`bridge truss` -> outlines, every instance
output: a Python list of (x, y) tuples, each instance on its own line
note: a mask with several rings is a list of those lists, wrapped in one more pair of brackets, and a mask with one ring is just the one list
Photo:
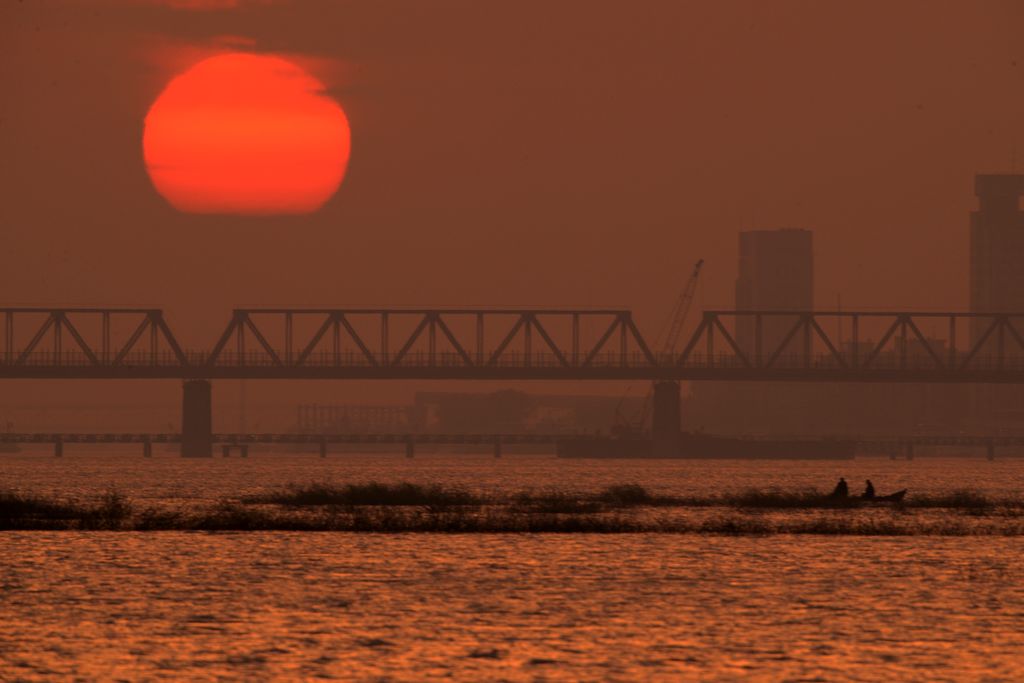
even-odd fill
[(680, 366), (730, 369), (757, 379), (798, 379), (814, 376), (839, 380), (860, 378), (877, 381), (911, 381), (1020, 382), (1024, 364), (1024, 313), (1004, 313), (833, 311), (764, 311), (732, 310), (706, 312), (679, 358), (673, 361)]
[(262, 366), (294, 369), (351, 366), (382, 369), (435, 368), (474, 370), (505, 367), (530, 368), (534, 366), (552, 367), (564, 370), (593, 368), (602, 365), (627, 366), (636, 354), (652, 365), (657, 362), (633, 321), (630, 311), (613, 310), (419, 309), (357, 309), (329, 310), (250, 309), (237, 310), (206, 361), (210, 366)]
[(654, 353), (628, 311), (607, 309), (237, 309), (207, 350), (186, 350), (159, 309), (69, 308), (0, 308), (4, 336), (0, 364), (0, 378), (403, 379), (590, 379), (949, 382), (1024, 383), (1024, 313), (829, 311), (706, 311), (680, 353)]
[(160, 309), (100, 308), (4, 308), (0, 310), (3, 321), (3, 354), (1, 364), (5, 369), (83, 365), (99, 368), (127, 367), (144, 362), (151, 364), (167, 364), (188, 365), (189, 361), (164, 319), (163, 313)]

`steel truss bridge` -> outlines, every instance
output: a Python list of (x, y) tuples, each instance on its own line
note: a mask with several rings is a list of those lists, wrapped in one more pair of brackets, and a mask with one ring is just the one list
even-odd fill
[(1024, 383), (1024, 313), (707, 310), (679, 351), (663, 353), (640, 332), (630, 311), (599, 309), (237, 309), (206, 349), (196, 350), (183, 345), (161, 309), (117, 308), (1, 308), (0, 317), (4, 337), (0, 349), (0, 378), (65, 379), (298, 379), (706, 380)]

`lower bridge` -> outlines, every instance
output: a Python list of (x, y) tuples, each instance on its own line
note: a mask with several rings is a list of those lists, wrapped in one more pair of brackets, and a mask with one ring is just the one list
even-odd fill
[[(408, 458), (413, 456), (417, 445), (484, 445), (492, 448), (496, 457), (500, 457), (503, 445), (554, 444), (561, 439), (571, 438), (573, 434), (503, 433), (480, 434), (476, 433), (449, 434), (437, 433), (361, 433), (318, 434), (300, 433), (259, 433), (255, 434), (235, 433), (213, 433), (212, 442), (220, 446), (225, 457), (236, 448), (244, 458), (248, 455), (248, 446), (253, 445), (318, 445), (321, 457), (326, 457), (330, 445), (404, 445)], [(151, 457), (153, 444), (182, 444), (182, 433), (0, 433), (0, 444), (53, 444), (55, 456), (63, 456), (64, 444), (136, 444), (142, 446), (144, 456)]]
[(960, 447), (974, 449), (984, 448), (988, 459), (994, 459), (998, 447), (1009, 447), (1018, 452), (1024, 445), (1024, 436), (1012, 436), (1008, 435), (996, 436), (946, 435), (913, 435), (911, 436), (881, 436), (849, 438), (857, 444), (858, 453), (885, 453), (894, 458), (900, 454), (912, 460), (918, 447)]
[[(475, 445), (492, 447), (495, 457), (501, 457), (503, 445), (551, 445), (580, 435), (568, 433), (300, 433), (213, 433), (212, 442), (220, 446), (224, 457), (236, 450), (245, 458), (251, 445), (318, 445), (320, 457), (326, 457), (331, 445), (404, 445), (407, 457), (413, 457), (417, 445)], [(752, 436), (742, 437), (754, 441), (772, 440), (777, 438), (814, 440), (821, 439), (852, 442), (860, 453), (901, 455), (912, 458), (917, 447), (959, 447), (977, 449), (984, 448), (989, 459), (994, 458), (997, 448), (1024, 449), (1024, 435), (980, 435), (956, 434), (952, 435), (827, 436)], [(51, 444), (57, 457), (64, 455), (64, 444), (141, 444), (144, 457), (151, 457), (153, 444), (182, 444), (182, 433), (100, 433), (54, 432), (26, 433), (0, 432), (0, 454), (6, 445)]]

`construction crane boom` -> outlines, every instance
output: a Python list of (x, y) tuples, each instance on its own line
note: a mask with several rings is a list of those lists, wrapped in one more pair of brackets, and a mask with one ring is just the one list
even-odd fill
[(673, 310), (661, 350), (666, 355), (672, 354), (678, 345), (682, 330), (693, 302), (701, 270), (704, 263), (704, 259), (699, 259), (695, 264), (690, 277), (686, 285), (679, 295)]
[[(659, 335), (661, 342), (660, 348), (663, 360), (674, 357), (685, 322), (692, 307), (701, 270), (705, 260), (699, 259), (696, 263), (686, 284), (677, 299), (662, 335)], [(617, 424), (613, 430), (621, 434), (634, 434), (642, 431), (649, 415), (653, 396), (653, 386), (646, 396), (638, 414), (630, 420), (623, 415), (622, 410), (626, 395), (621, 398), (616, 409)]]

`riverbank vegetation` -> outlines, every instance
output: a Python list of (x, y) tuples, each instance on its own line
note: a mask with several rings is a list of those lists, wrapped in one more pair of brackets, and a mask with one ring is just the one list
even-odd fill
[(453, 486), (371, 482), (339, 485), (324, 483), (298, 484), (180, 509), (161, 506), (141, 507), (119, 492), (109, 492), (93, 500), (64, 499), (14, 491), (0, 492), (0, 530), (255, 531), (305, 531), (479, 533), (638, 533), (884, 535), (1024, 535), (1024, 499), (997, 499), (969, 491), (913, 496), (898, 504), (864, 503), (857, 498), (832, 499), (816, 491), (784, 491), (775, 489), (705, 497), (660, 496), (636, 484), (615, 485), (596, 492), (524, 491), (511, 494), (484, 494)]

